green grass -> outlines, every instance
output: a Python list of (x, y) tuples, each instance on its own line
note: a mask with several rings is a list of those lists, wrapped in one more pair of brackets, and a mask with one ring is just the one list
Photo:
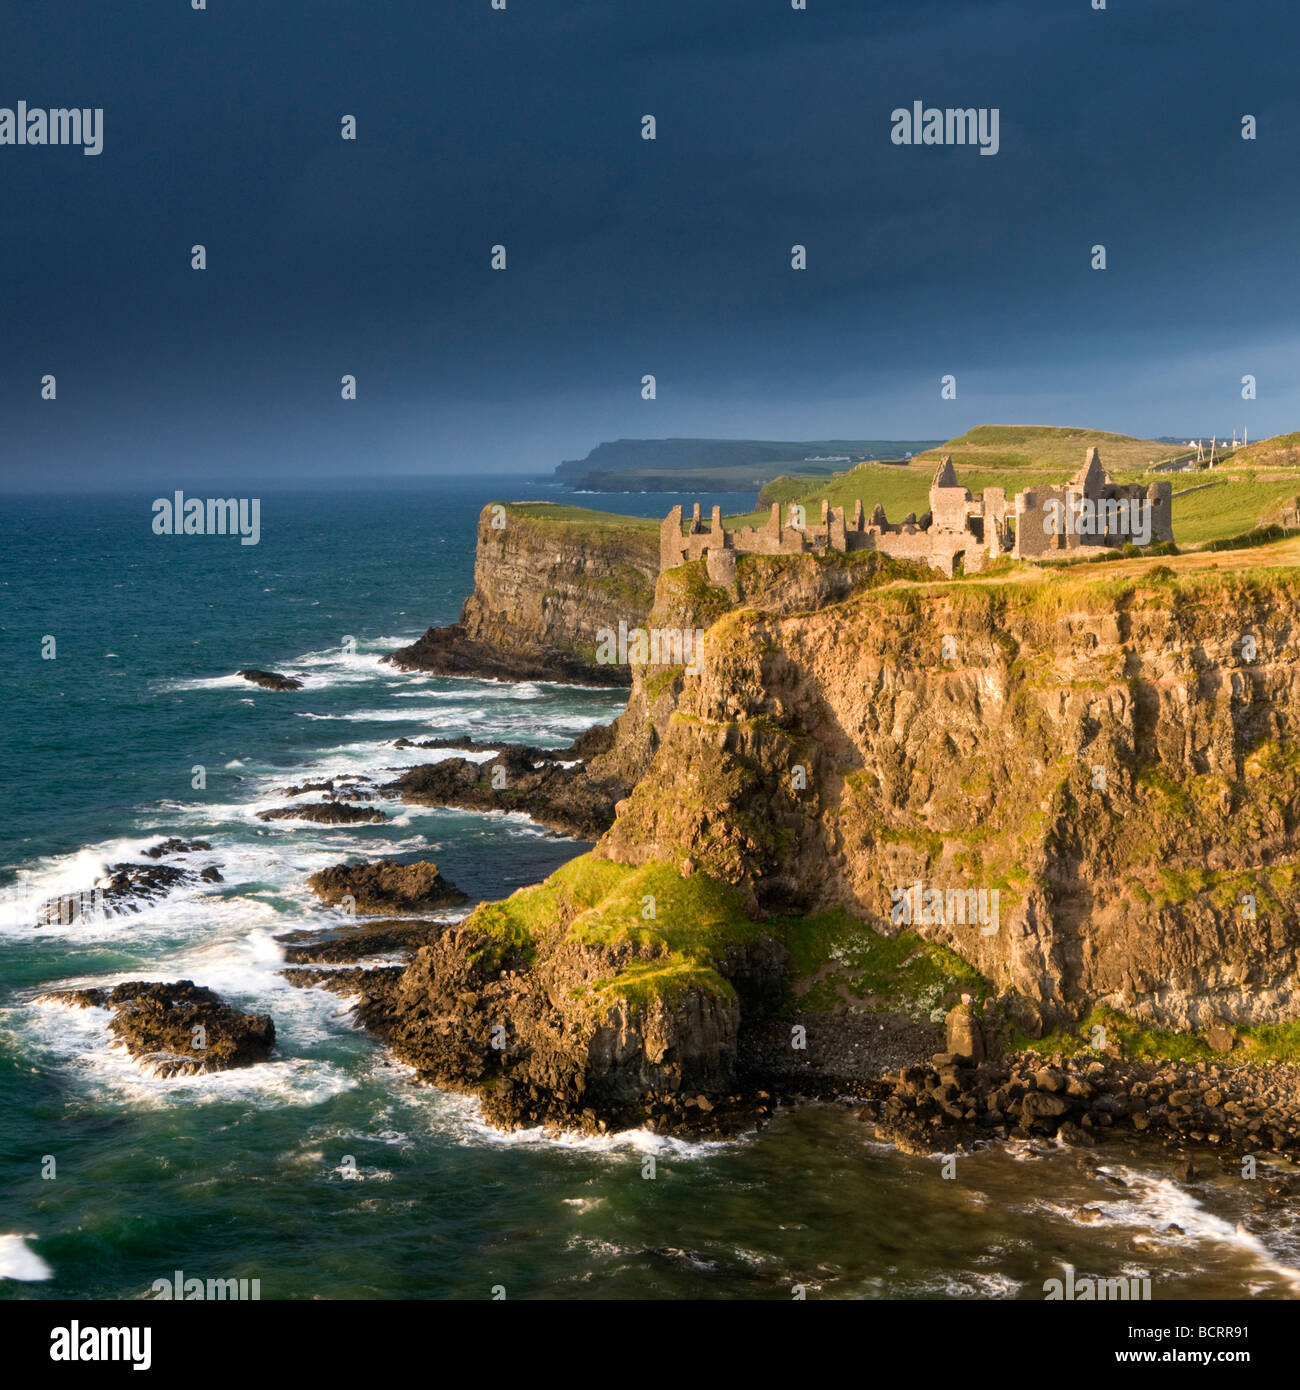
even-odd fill
[(627, 945), (694, 959), (697, 963), (710, 964), (734, 945), (752, 938), (759, 928), (745, 910), (744, 899), (737, 889), (699, 872), (684, 878), (675, 865), (654, 861), (640, 868), (618, 865), (623, 874), (594, 905), (577, 916), (569, 925), (570, 938), (590, 944), (616, 946)]
[(828, 1012), (844, 1006), (845, 995), (876, 1010), (902, 1013), (918, 1021), (934, 1021), (965, 993), (980, 1001), (991, 993), (991, 985), (975, 969), (954, 952), (905, 929), (891, 937), (878, 932), (840, 908), (811, 917), (786, 919), (768, 925), (784, 942), (790, 954), (788, 975), (792, 988), (790, 1000), (805, 1012)]
[(660, 519), (637, 517), (589, 509), (584, 507), (546, 502), (506, 503), (507, 525), (510, 517), (541, 521), (553, 524), (576, 525), (586, 529), (619, 530), (638, 532), (657, 532)]
[(685, 878), (674, 864), (653, 862), (639, 868), (618, 866), (625, 872), (595, 904), (575, 917), (567, 929), (570, 939), (589, 945), (633, 949), (640, 957), (611, 976), (590, 985), (588, 994), (604, 1003), (616, 997), (643, 1003), (654, 996), (669, 1006), (691, 989), (725, 1000), (734, 999), (734, 990), (715, 967), (733, 948), (755, 937), (762, 928), (747, 914), (744, 897), (734, 888), (699, 871)]
[(701, 872), (683, 878), (677, 867), (660, 861), (637, 867), (586, 854), (565, 865), (542, 883), (520, 890), (501, 902), (480, 905), (466, 921), (466, 927), (484, 932), (490, 941), (478, 954), (491, 969), (515, 956), (530, 962), (542, 937), (560, 929), (570, 941), (616, 949), (629, 948), (639, 955), (614, 974), (593, 983), (585, 992), (592, 1001), (606, 1004), (617, 998), (644, 1003), (653, 996), (670, 1003), (692, 988), (723, 999), (733, 998), (732, 988), (714, 967), (731, 948), (755, 937), (763, 928), (749, 917), (741, 893)]
[(1178, 1062), (1260, 1063), (1300, 1061), (1300, 1022), (1231, 1027), (1241, 1044), (1228, 1053), (1215, 1053), (1200, 1034), (1150, 1028), (1110, 1009), (1102, 1007), (1093, 1009), (1076, 1029), (1057, 1031), (1036, 1040), (1016, 1032), (1012, 1041), (1012, 1050), (1072, 1056), (1100, 1053), (1092, 1041), (1094, 1028), (1105, 1029), (1105, 1045), (1117, 1045), (1124, 1059), (1133, 1061)]
[(564, 939), (632, 955), (621, 968), (575, 992), (575, 999), (603, 1008), (620, 999), (641, 1006), (657, 1000), (670, 1006), (691, 990), (728, 1002), (735, 992), (716, 967), (734, 950), (766, 934), (783, 942), (789, 952), (789, 1002), (810, 1013), (844, 1007), (844, 995), (869, 1007), (930, 1021), (965, 993), (982, 1000), (991, 992), (990, 983), (954, 952), (905, 930), (890, 938), (838, 908), (812, 917), (754, 919), (740, 890), (698, 871), (684, 878), (676, 865), (656, 860), (639, 867), (585, 855), (571, 861), (540, 884), (520, 890), (501, 902), (479, 905), (465, 924), (489, 937), (479, 956), (490, 970), (514, 961), (531, 962), (542, 937), (559, 932)]
[[(1175, 496), (1172, 505), (1174, 537), (1180, 547), (1197, 546), (1242, 535), (1253, 530), (1264, 515), (1297, 493), (1300, 480), (1263, 482), (1228, 475), (1216, 485), (1180, 498)], [(1180, 477), (1174, 477), (1174, 493), (1180, 490)], [(1196, 481), (1190, 481), (1187, 486), (1197, 486)], [(1200, 481), (1200, 474), (1191, 476)]]

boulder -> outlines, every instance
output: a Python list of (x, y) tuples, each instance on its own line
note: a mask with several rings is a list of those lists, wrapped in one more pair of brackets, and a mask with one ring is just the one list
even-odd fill
[(104, 1007), (114, 1012), (109, 1028), (132, 1056), (158, 1075), (198, 1074), (249, 1065), (266, 1060), (275, 1042), (275, 1028), (269, 1015), (244, 1013), (233, 1008), (211, 990), (186, 980), (171, 983), (127, 982), (111, 987), (59, 992), (42, 997), (76, 1007)]
[(301, 689), (304, 683), (300, 680), (277, 673), (253, 668), (245, 668), (237, 671), (236, 675), (262, 688), (275, 691), (295, 691)]
[(327, 904), (334, 905), (350, 896), (357, 913), (365, 915), (426, 912), (467, 902), (467, 896), (452, 883), (442, 877), (436, 864), (430, 861), (403, 863), (390, 860), (379, 860), (367, 863), (333, 866), (311, 875), (307, 881), (309, 887)]

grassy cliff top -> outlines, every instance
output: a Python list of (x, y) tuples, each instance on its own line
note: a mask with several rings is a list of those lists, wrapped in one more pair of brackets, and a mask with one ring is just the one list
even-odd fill
[(1083, 463), (1088, 447), (1098, 447), (1103, 464), (1109, 471), (1142, 469), (1154, 463), (1188, 456), (1188, 449), (1116, 433), (1073, 427), (983, 425), (919, 455), (913, 463), (934, 467), (944, 455), (950, 455), (957, 470), (984, 468), (1015, 470), (1045, 470), (1073, 474)]
[(734, 998), (731, 985), (715, 970), (719, 960), (730, 948), (754, 937), (760, 929), (748, 913), (741, 892), (701, 872), (684, 879), (676, 867), (657, 861), (638, 867), (601, 858), (589, 853), (567, 863), (540, 884), (521, 889), (502, 901), (479, 905), (466, 920), (465, 927), (483, 932), (499, 950), (535, 951), (541, 938), (558, 926), (569, 940), (593, 946), (632, 947), (639, 953), (607, 978), (593, 982), (588, 991), (592, 1005), (608, 1004), (620, 997), (639, 1003), (656, 997), (669, 1004), (690, 988), (719, 998)]
[(545, 501), (504, 503), (508, 517), (522, 518), (557, 525), (579, 526), (587, 530), (622, 531), (633, 533), (656, 533), (661, 519), (637, 517)]

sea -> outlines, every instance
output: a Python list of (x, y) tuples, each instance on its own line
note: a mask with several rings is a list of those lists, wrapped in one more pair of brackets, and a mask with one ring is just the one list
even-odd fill
[[(524, 816), (391, 804), (386, 824), (331, 827), (256, 819), (287, 784), (338, 774), (380, 775), (438, 754), (394, 747), (395, 740), (458, 736), (559, 747), (620, 713), (625, 695), (605, 689), (402, 674), (380, 659), (433, 625), (454, 621), (472, 584), (476, 514), (489, 500), (548, 497), (656, 517), (675, 501), (750, 510), (754, 494), (680, 498), (667, 494), (574, 498), (538, 483), (480, 475), (261, 492), (261, 540), (153, 534), (150, 490), (0, 498), (0, 1299), (150, 1299), (155, 1280), (257, 1279), (261, 1299), (1042, 1299), (1052, 1278), (1150, 1279), (1152, 1298), (1294, 1298), (1300, 1290), (1300, 1230), (1286, 1204), (1270, 1198), (1267, 1163), (1252, 1182), (1208, 1159), (1193, 1182), (1151, 1152), (1018, 1145), (954, 1158), (909, 1156), (879, 1142), (848, 1104), (787, 1105), (764, 1127), (727, 1142), (691, 1143), (640, 1131), (599, 1138), (490, 1128), (473, 1100), (424, 1085), (354, 1024), (346, 998), (286, 983), (280, 933), (338, 923), (304, 886), (314, 870), (358, 857), (426, 856), (475, 900), (502, 898), (590, 847), (547, 831)], [(159, 1079), (112, 1045), (107, 1013), (35, 1001), (52, 988), (185, 978), (274, 1019), (278, 1043), (269, 1062), (221, 1074)], [(180, 889), (131, 916), (35, 928), (33, 903), (90, 888), (104, 870), (171, 836), (212, 844), (183, 863), (218, 866), (224, 881)], [(301, 676), (300, 693), (266, 692), (233, 675), (248, 665)]]

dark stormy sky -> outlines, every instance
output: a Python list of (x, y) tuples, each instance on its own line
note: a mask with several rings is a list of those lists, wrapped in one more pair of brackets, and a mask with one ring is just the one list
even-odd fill
[[(1252, 437), (1300, 427), (1297, 184), (1300, 173), (1299, 9), (1289, 0), (1084, 0), (813, 0), (799, 13), (785, 0), (510, 0), (504, 13), (485, 0), (211, 0), (203, 13), (184, 0), (62, 0), (4, 7), (0, 105), (104, 107), (104, 151), (0, 146), (0, 486), (513, 470), (540, 473), (614, 436), (947, 437), (982, 421), (1082, 424), (1149, 435), (1250, 427)], [(913, 103), (999, 108), (1001, 151), (892, 145), (890, 112)], [(342, 374), (357, 375), (358, 401), (340, 400)], [(43, 373), (57, 375), (57, 401), (38, 398)], [(1106, 244), (1109, 269), (1089, 269), (1092, 244)], [(808, 246), (808, 270), (789, 268), (793, 243)], [(209, 269), (190, 270), (192, 244), (208, 247)], [(509, 270), (492, 272), (489, 251), (505, 243)], [(940, 401), (942, 374), (957, 376), (958, 399)], [(1258, 400), (1241, 401), (1243, 374), (1258, 377)], [(641, 400), (642, 374), (657, 376), (658, 400)], [(1258, 140), (1240, 139), (1244, 113), (1258, 118)], [(658, 140), (641, 140), (643, 114), (656, 115)], [(339, 139), (346, 113), (358, 120), (356, 143)]]

